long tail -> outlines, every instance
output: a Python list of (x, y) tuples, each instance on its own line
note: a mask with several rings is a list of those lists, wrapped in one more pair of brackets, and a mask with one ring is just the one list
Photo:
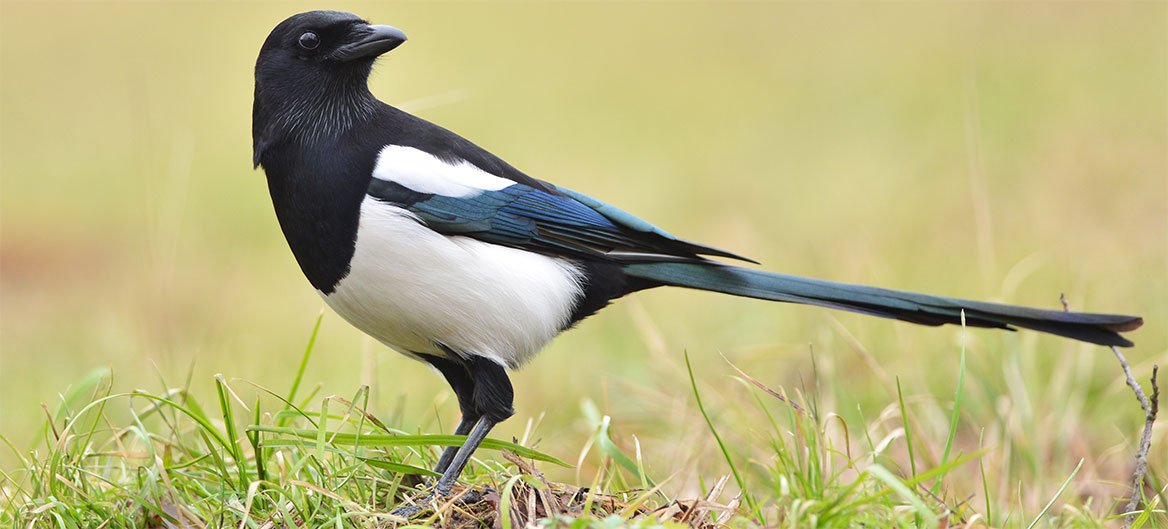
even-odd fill
[(1132, 342), (1122, 337), (1118, 333), (1134, 330), (1143, 324), (1142, 317), (1057, 311), (951, 298), (792, 276), (711, 263), (639, 263), (625, 265), (624, 270), (628, 275), (674, 286), (693, 288), (767, 300), (815, 305), (933, 326), (959, 323), (964, 309), (966, 325), (1010, 329), (1014, 326), (1026, 328), (1102, 345), (1133, 346)]

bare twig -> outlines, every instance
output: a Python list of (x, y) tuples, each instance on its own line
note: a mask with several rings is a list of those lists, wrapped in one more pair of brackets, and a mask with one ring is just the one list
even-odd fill
[[(1146, 395), (1132, 373), (1129, 365), (1124, 356), (1117, 347), (1111, 345), (1111, 349), (1119, 361), (1123, 369), (1127, 383), (1133, 390), (1145, 415), (1145, 423), (1142, 436), (1135, 456), (1136, 462), (1133, 476), (1131, 497), (1123, 512), (1133, 513), (1139, 505), (1142, 496), (1143, 484), (1148, 469), (1147, 462), (1147, 455), (1150, 448), (1153, 426), (1158, 410), (1159, 387), (1157, 381), (1158, 365), (1153, 365), (1151, 380), (1153, 392), (1150, 400)], [(1125, 529), (1131, 526), (1135, 519), (1135, 514), (1127, 514), (1124, 520)]]

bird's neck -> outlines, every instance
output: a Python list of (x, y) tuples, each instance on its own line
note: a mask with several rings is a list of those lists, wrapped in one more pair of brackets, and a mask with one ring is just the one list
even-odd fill
[(253, 111), (253, 137), (257, 166), (264, 150), (271, 145), (287, 142), (304, 146), (341, 137), (349, 131), (372, 118), (379, 103), (369, 90), (364, 79), (340, 79), (303, 84), (299, 89), (285, 92), (279, 97), (267, 97), (272, 93), (257, 85), (255, 104)]
[(373, 170), (374, 156), (353, 156), (353, 150), (362, 150), (361, 135), (352, 132), (363, 130), (374, 117), (382, 104), (370, 93), (363, 79), (347, 84), (342, 80), (313, 79), (297, 84), (297, 90), (272, 90), (277, 87), (257, 85), (253, 119), (253, 132), (255, 144), (255, 163), (263, 165), (280, 225), (304, 273), (318, 290), (328, 293), (347, 272), (349, 258), (353, 255), (360, 205)]

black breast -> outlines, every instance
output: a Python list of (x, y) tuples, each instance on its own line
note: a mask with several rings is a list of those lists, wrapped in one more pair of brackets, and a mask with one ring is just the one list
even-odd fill
[(370, 180), (376, 156), (366, 152), (353, 152), (356, 146), (342, 141), (328, 144), (319, 143), (308, 149), (300, 145), (288, 144), (272, 146), (265, 152), (262, 160), (276, 214), (281, 228), (302, 271), (315, 288), (327, 294), (332, 292), (339, 281), (348, 274), (350, 261), (354, 253), (361, 204)]

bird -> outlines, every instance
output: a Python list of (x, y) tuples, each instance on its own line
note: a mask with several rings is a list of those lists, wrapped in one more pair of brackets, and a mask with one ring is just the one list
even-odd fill
[(403, 31), (336, 10), (299, 13), (279, 23), (265, 40), (256, 61), (253, 113), (253, 168), (263, 167), (278, 223), (303, 274), (331, 309), (358, 329), (401, 354), (430, 366), (451, 385), (462, 416), (454, 432), (466, 441), (444, 449), (433, 470), (440, 475), (429, 496), (447, 497), (472, 454), (494, 426), (513, 415), (513, 388), (507, 373), (529, 362), (554, 337), (623, 296), (646, 289), (673, 286), (773, 301), (813, 305), (931, 326), (950, 324), (1003, 329), (1025, 328), (1105, 346), (1132, 346), (1121, 334), (1141, 326), (1141, 317), (1050, 310), (936, 296), (787, 275), (726, 263), (759, 264), (735, 253), (679, 238), (634, 215), (588, 195), (532, 177), (453, 132), (384, 103), (372, 95), (367, 82), (376, 59), (407, 41)]

